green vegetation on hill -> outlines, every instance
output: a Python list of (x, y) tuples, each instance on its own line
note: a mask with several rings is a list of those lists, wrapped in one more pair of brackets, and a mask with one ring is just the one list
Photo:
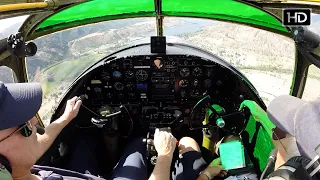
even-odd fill
[(100, 59), (104, 56), (100, 54), (96, 54), (94, 55), (82, 57), (78, 59), (72, 59), (64, 61), (53, 66), (49, 69), (48, 68), (47, 73), (52, 73), (56, 82), (69, 81), (71, 81), (75, 79), (78, 75), (95, 62)]
[(56, 86), (57, 88), (59, 84), (56, 82), (47, 82), (49, 81), (45, 82), (41, 84), (44, 96), (45, 95), (47, 95), (53, 88), (54, 90)]
[[(42, 77), (46, 77), (46, 79), (42, 79), (41, 81), (43, 85), (45, 95), (52, 91), (52, 90), (57, 88), (62, 84), (60, 83), (66, 82), (71, 83), (77, 77), (86, 69), (91, 65), (93, 64), (104, 57), (104, 55), (100, 54), (96, 54), (94, 55), (90, 55), (82, 57), (78, 59), (69, 59), (55, 64), (48, 68), (44, 70), (41, 74)], [(45, 74), (47, 76), (42, 76)]]

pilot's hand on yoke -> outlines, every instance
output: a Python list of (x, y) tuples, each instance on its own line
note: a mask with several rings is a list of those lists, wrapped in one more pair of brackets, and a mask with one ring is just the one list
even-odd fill
[(60, 117), (65, 121), (67, 122), (65, 123), (68, 123), (77, 116), (77, 115), (79, 111), (80, 105), (81, 107), (82, 102), (81, 100), (77, 100), (77, 96), (73, 97), (73, 98), (68, 100), (66, 104), (65, 110), (62, 116)]
[(154, 139), (154, 145), (156, 150), (158, 154), (158, 156), (168, 156), (172, 157), (175, 149), (176, 148), (176, 144), (177, 140), (176, 139), (171, 133), (164, 131), (159, 131), (159, 129), (157, 129), (155, 130)]

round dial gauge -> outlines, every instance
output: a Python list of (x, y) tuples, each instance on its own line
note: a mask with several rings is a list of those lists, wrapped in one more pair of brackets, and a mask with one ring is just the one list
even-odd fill
[(202, 70), (198, 67), (193, 70), (193, 75), (197, 77), (202, 76)]
[(205, 89), (206, 88), (211, 88), (212, 86), (212, 81), (210, 79), (206, 79), (204, 82)]
[(213, 75), (213, 69), (211, 68), (209, 69), (207, 69), (206, 72), (206, 76), (209, 77)]
[(188, 85), (188, 80), (180, 80), (179, 82), (179, 86), (182, 87), (187, 87)]
[(126, 88), (130, 91), (134, 89), (134, 84), (132, 83), (128, 83), (127, 85), (126, 83)]
[(121, 79), (122, 77), (122, 73), (118, 71), (114, 71), (112, 75), (115, 79)]
[(139, 70), (136, 72), (136, 76), (137, 80), (142, 81), (143, 81), (147, 80), (148, 76), (148, 75), (147, 71), (143, 70)]
[(190, 72), (189, 68), (182, 68), (180, 71), (180, 75), (184, 77), (188, 77), (190, 74)]
[(132, 60), (130, 59), (125, 59), (123, 62), (123, 66), (124, 68), (128, 68), (132, 67)]
[(191, 97), (198, 97), (200, 93), (199, 92), (198, 90), (192, 90), (190, 93)]
[(109, 81), (111, 78), (110, 73), (108, 72), (103, 71), (101, 74), (101, 76), (102, 80), (107, 81)]
[(127, 79), (132, 79), (134, 76), (134, 72), (130, 70), (128, 71), (126, 71), (125, 75)]
[(120, 82), (116, 82), (114, 85), (115, 89), (121, 91), (119, 90), (123, 90), (124, 89), (124, 85)]

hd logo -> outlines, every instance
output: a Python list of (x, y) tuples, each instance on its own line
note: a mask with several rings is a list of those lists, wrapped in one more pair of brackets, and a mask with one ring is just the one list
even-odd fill
[(288, 26), (295, 26), (300, 25), (304, 26), (312, 24), (311, 23), (311, 9), (296, 9), (292, 8), (290, 9), (283, 9), (283, 25)]

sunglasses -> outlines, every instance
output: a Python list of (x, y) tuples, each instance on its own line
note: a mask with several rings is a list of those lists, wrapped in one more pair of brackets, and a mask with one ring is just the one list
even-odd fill
[(20, 130), (20, 132), (24, 137), (28, 137), (31, 136), (32, 132), (32, 125), (29, 121), (24, 124), (20, 126), (19, 127), (18, 129), (14, 131), (10, 134), (1, 140), (0, 141), (1, 142), (7, 139), (13, 135), (17, 132), (19, 132)]

